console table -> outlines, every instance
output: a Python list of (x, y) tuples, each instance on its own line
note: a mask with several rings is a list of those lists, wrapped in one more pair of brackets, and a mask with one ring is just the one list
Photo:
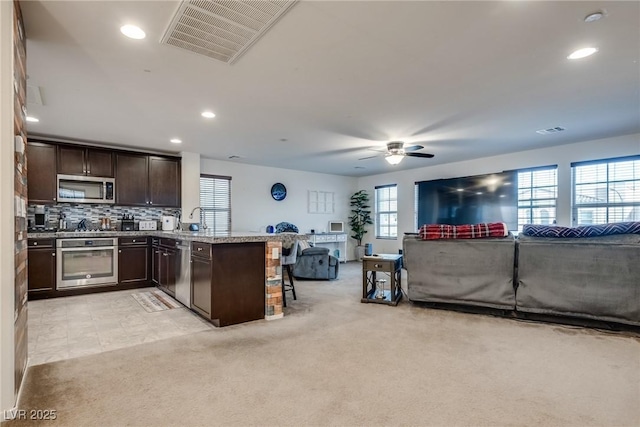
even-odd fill
[(318, 247), (326, 247), (330, 249), (330, 254), (337, 257), (340, 262), (347, 262), (347, 233), (316, 233), (314, 234), (308, 234), (309, 241)]
[[(362, 261), (363, 267), (363, 296), (360, 302), (367, 303), (378, 303), (396, 306), (402, 297), (401, 282), (402, 255), (388, 254), (380, 254), (375, 256), (365, 256)], [(382, 298), (382, 292), (378, 293), (377, 284), (377, 273), (379, 272), (388, 277), (388, 286), (384, 285), (384, 298)]]

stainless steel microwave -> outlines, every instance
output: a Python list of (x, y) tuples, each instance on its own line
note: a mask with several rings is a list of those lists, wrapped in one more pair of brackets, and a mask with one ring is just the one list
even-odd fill
[(57, 202), (89, 203), (115, 204), (115, 178), (81, 176), (57, 174)]

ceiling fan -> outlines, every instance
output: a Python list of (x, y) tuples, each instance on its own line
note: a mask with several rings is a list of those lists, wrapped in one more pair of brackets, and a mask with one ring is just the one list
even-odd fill
[[(393, 141), (388, 143), (385, 155), (384, 153), (385, 160), (392, 165), (396, 165), (400, 163), (404, 157), (434, 158), (434, 154), (424, 153), (420, 153), (414, 152), (425, 148), (420, 145), (404, 146), (404, 142), (400, 141)], [(378, 157), (377, 155), (357, 159), (362, 160)]]

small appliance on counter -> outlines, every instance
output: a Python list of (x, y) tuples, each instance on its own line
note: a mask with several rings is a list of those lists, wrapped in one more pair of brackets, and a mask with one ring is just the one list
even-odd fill
[(143, 231), (152, 230), (157, 230), (157, 221), (149, 220), (143, 220), (139, 221), (139, 230)]
[(124, 214), (121, 220), (121, 230), (124, 231), (135, 231), (135, 228), (134, 215)]
[(111, 230), (111, 219), (108, 217), (103, 217), (101, 218), (100, 219), (100, 229), (103, 230)]
[(161, 217), (162, 229), (164, 231), (172, 231), (176, 229), (176, 217), (174, 216), (163, 216)]
[(48, 224), (48, 214), (45, 205), (35, 205), (35, 229), (43, 229), (47, 228)]

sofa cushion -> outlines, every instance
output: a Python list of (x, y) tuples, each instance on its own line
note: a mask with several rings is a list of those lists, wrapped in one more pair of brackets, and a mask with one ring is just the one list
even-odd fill
[(303, 250), (307, 249), (311, 247), (309, 241), (305, 240), (300, 240), (298, 241), (297, 250), (297, 256), (301, 256)]
[(301, 252), (305, 255), (325, 255), (329, 253), (329, 248), (323, 247), (310, 247), (305, 249)]

